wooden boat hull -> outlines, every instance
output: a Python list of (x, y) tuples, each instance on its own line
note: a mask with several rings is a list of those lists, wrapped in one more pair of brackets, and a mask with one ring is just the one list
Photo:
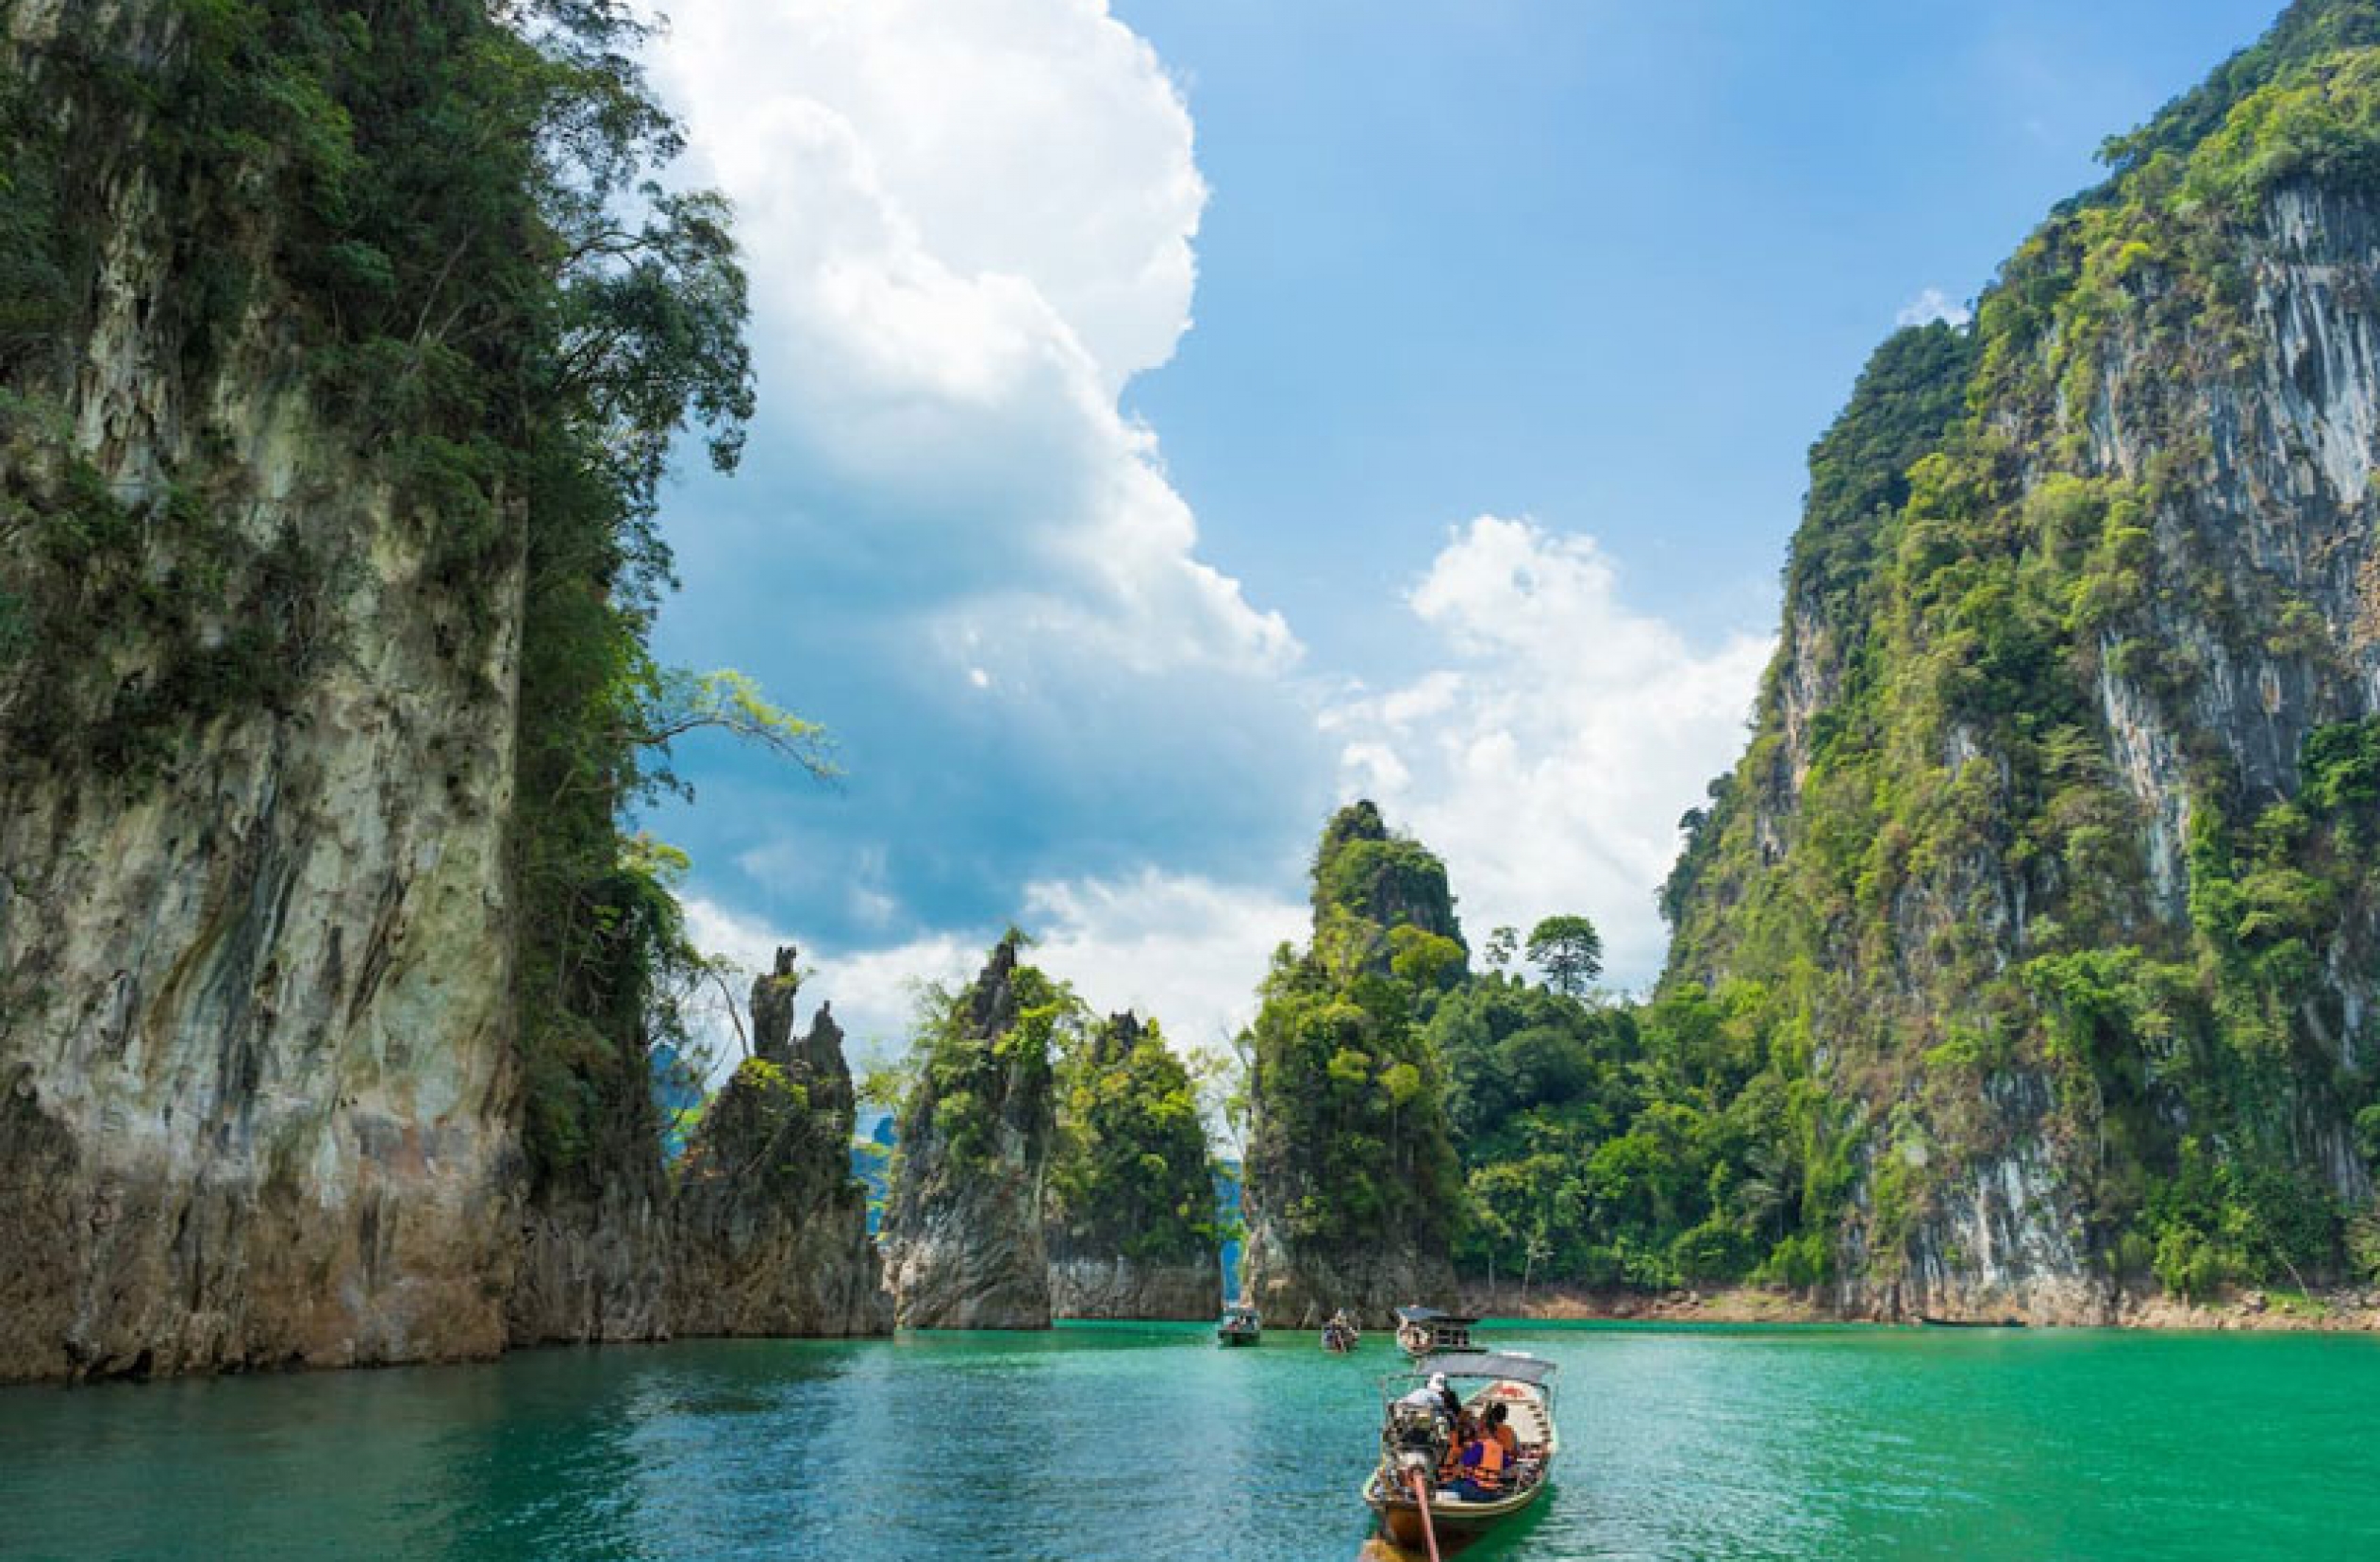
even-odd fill
[(1218, 1338), (1222, 1345), (1230, 1347), (1257, 1345), (1261, 1338), (1258, 1333), (1218, 1330)]
[[(1468, 1542), (1490, 1531), (1529, 1509), (1543, 1494), (1551, 1481), (1542, 1480), (1494, 1504), (1448, 1504), (1433, 1501), (1430, 1512), (1431, 1527), (1442, 1547)], [(1418, 1504), (1409, 1493), (1388, 1493), (1376, 1471), (1365, 1489), (1365, 1501), (1377, 1516), (1383, 1533), (1398, 1547), (1417, 1550), (1425, 1544), (1424, 1529)]]

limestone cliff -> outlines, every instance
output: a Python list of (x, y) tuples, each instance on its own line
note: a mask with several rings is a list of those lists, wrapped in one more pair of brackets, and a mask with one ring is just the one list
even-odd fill
[(651, 1338), (666, 1331), (670, 1221), (645, 1055), (658, 983), (684, 950), (675, 902), (619, 832), (618, 807), (648, 786), (645, 631), (668, 566), (651, 523), (666, 454), (689, 419), (708, 425), (723, 462), (750, 404), (740, 273), (715, 202), (676, 197), (615, 222), (602, 196), (669, 153), (671, 127), (634, 75), (635, 23), (615, 7), (555, 8), (531, 37), (476, 0), (383, 8), (191, 6), (160, 0), (25, 0), (0, 6), (0, 1380), (484, 1356), (514, 1339)]
[(2319, 1279), (2368, 1268), (2380, 1017), (2380, 904), (2373, 872), (2380, 776), (2380, 207), (2363, 172), (2379, 154), (2380, 8), (2306, 0), (2265, 40), (2114, 149), (2115, 176), (2062, 209), (2011, 259), (1963, 334), (1939, 325), (1889, 342), (1814, 459), (1810, 507), (1789, 570), (1784, 632), (1747, 756), (1701, 816), (1664, 902), (1678, 924), (1670, 981), (1715, 984), (1764, 1027), (1773, 1071), (1817, 1086), (1779, 1162), (1804, 1173), (1805, 1215), (1826, 1241), (1827, 1291), (1844, 1311), (2102, 1321), (2146, 1288), (2194, 1293), (2226, 1281)]
[(709, 1105), (681, 1164), (674, 1206), (673, 1328), (677, 1335), (858, 1335), (889, 1332), (892, 1307), (882, 1287), (878, 1254), (867, 1232), (865, 1189), (849, 1172), (856, 1102), (840, 1031), (827, 1005), (821, 1005), (805, 1038), (794, 1038), (795, 951), (779, 949), (773, 972), (757, 977), (752, 991), (753, 1054)]
[(1448, 1133), (1438, 1060), (1419, 1026), (1425, 1005), (1463, 971), (1464, 952), (1442, 862), (1417, 842), (1390, 835), (1372, 802), (1341, 808), (1325, 829), (1313, 867), (1315, 923), (1307, 950), (1277, 952), (1252, 1033), (1251, 1117), (1245, 1169), (1244, 1290), (1270, 1323), (1313, 1327), (1341, 1306), (1368, 1324), (1384, 1324), (1397, 1304), (1451, 1302), (1450, 1227), (1461, 1188)]
[(1223, 1299), (1212, 1166), (1195, 1093), (1187, 1068), (1169, 1050), (1157, 1025), (1123, 1012), (1091, 1029), (1085, 1044), (1061, 1064), (1058, 1138), (1047, 1182), (1045, 1218), (1054, 1312), (1069, 1319), (1206, 1319), (1217, 1313)]
[(517, 1252), (513, 1280), (505, 1301), (508, 1344), (643, 1342), (671, 1335), (670, 1290), (674, 1259), (671, 1191), (659, 1151), (662, 1126), (651, 1091), (646, 1048), (637, 1039), (589, 1067), (589, 1149), (567, 1169), (523, 1176), (516, 1187)]
[(1042, 1223), (1043, 1182), (1055, 1127), (1052, 1060), (1054, 1026), (1063, 1016), (1062, 995), (1039, 970), (1019, 961), (1019, 939), (1013, 934), (1000, 941), (977, 980), (936, 1015), (920, 1055), (920, 1073), (902, 1109), (891, 1193), (883, 1222), (887, 1268), (900, 1326), (915, 1328), (1046, 1328), (1052, 1320), (1051, 1278)]
[[(90, 247), (55, 270), (58, 312), (7, 343), (0, 614), (27, 635), (0, 668), (0, 1379), (481, 1354), (500, 1348), (510, 1257), (509, 888), (505, 871), (521, 585), (519, 552), (498, 552), (466, 590), (441, 581), (434, 528), (321, 409), (300, 344), (281, 324), (269, 280), (231, 318), (194, 320), (191, 295), (200, 267), (242, 258), (270, 277), (269, 237), (191, 206), (191, 171), (144, 155), (144, 139), (61, 61), (99, 43), (133, 56), (170, 48), (175, 25), (166, 7), (15, 7), (0, 54), (14, 110), (47, 114), (79, 151), (50, 169)], [(67, 644), (43, 629), (52, 616), (76, 621)]]

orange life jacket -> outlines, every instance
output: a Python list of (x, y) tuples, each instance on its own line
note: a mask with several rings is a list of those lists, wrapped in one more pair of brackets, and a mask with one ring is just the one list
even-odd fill
[(1468, 1467), (1471, 1479), (1484, 1490), (1500, 1490), (1503, 1485), (1503, 1474), (1507, 1463), (1506, 1453), (1500, 1441), (1493, 1437), (1483, 1437), (1477, 1442), (1478, 1455), (1476, 1462)]
[(1518, 1437), (1512, 1427), (1507, 1423), (1498, 1425), (1493, 1432), (1494, 1439), (1507, 1455), (1518, 1454)]

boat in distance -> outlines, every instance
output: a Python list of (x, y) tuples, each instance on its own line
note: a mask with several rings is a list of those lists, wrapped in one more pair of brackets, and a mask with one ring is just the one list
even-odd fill
[(1394, 1309), (1396, 1341), (1408, 1356), (1417, 1360), (1434, 1353), (1472, 1350), (1473, 1344), (1470, 1331), (1479, 1320), (1473, 1316), (1455, 1314), (1425, 1306), (1415, 1305)]
[(1220, 1343), (1225, 1346), (1243, 1346), (1258, 1344), (1261, 1334), (1261, 1321), (1257, 1312), (1252, 1305), (1237, 1304), (1225, 1309), (1217, 1326), (1217, 1335)]

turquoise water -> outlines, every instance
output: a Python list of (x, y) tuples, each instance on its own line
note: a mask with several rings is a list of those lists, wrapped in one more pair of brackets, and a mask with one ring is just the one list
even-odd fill
[[(1052, 1562), (1322, 1562), (1363, 1554), (1369, 1527), (1356, 1492), (1373, 1453), (1377, 1377), (1394, 1363), (1384, 1339), (1338, 1360), (1303, 1337), (1222, 1352), (1205, 1328), (1076, 1327), (1045, 1336), (930, 1335), (871, 1343), (714, 1342), (520, 1354), (497, 1365), (0, 1392), (0, 1554), (12, 1558), (776, 1558), (851, 1562), (952, 1558)], [(2372, 1338), (1890, 1330), (1514, 1328), (1493, 1339), (1559, 1359), (1564, 1447), (1554, 1491), (1523, 1530), (1463, 1554), (1481, 1562), (1524, 1558), (2380, 1558), (2380, 1341)]]

